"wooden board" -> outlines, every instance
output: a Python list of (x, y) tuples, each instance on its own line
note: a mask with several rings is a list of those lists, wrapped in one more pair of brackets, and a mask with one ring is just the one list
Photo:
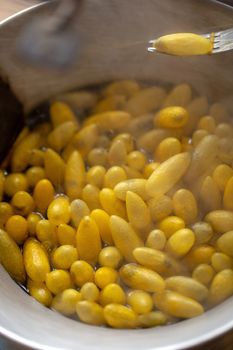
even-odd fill
[(39, 2), (35, 0), (0, 0), (0, 21), (17, 12), (35, 4)]

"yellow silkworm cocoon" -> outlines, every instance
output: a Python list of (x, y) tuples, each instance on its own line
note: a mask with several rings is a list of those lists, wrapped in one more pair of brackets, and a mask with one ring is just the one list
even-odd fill
[(157, 51), (160, 52), (171, 55), (184, 56), (200, 55), (204, 55), (211, 54), (213, 46), (211, 40), (200, 35), (195, 34), (191, 33), (177, 33), (175, 34), (171, 34), (163, 36), (157, 39), (153, 44)]

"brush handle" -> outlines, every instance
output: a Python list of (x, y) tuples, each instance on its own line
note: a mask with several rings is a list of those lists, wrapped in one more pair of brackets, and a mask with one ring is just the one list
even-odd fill
[(220, 2), (226, 5), (233, 7), (233, 0), (218, 0), (218, 2)]
[(61, 0), (58, 5), (53, 15), (50, 19), (50, 25), (52, 30), (57, 32), (65, 30), (71, 26), (76, 19), (81, 9), (83, 0)]

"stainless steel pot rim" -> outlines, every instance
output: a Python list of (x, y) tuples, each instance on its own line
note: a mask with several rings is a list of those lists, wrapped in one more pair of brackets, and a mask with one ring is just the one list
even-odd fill
[[(42, 2), (44, 3), (40, 3), (29, 7), (14, 14), (1, 21), (0, 22), (0, 26), (3, 26), (4, 25), (15, 18), (16, 18), (24, 14), (25, 13), (29, 12), (35, 9), (36, 8), (43, 6), (47, 5), (46, 4), (46, 2)], [(52, 2), (56, 0), (54, 0), (49, 1)]]
[[(158, 347), (147, 349), (142, 350), (179, 350), (188, 349), (198, 345), (203, 344), (210, 340), (212, 340), (217, 337), (225, 333), (233, 328), (233, 318), (231, 323), (230, 322), (204, 334), (194, 338), (188, 341), (181, 342), (177, 344), (166, 346)], [(0, 327), (0, 334), (6, 338), (17, 343), (17, 344), (31, 348), (34, 350), (68, 350), (65, 348), (61, 348), (45, 345), (39, 344), (36, 342), (29, 340), (10, 331), (1, 326)], [(115, 332), (127, 332), (130, 330), (115, 330)], [(79, 348), (76, 342), (76, 350), (84, 350), (84, 348)], [(85, 347), (85, 350), (93, 350), (93, 347)], [(88, 325), (86, 327), (94, 327)], [(133, 333), (137, 330), (132, 330)]]
[[(13, 19), (25, 13), (29, 12), (34, 9), (38, 7), (45, 6), (49, 2), (55, 2), (58, 0), (47, 0), (49, 1), (45, 1), (42, 3), (37, 4), (29, 7), (14, 14), (1, 21), (0, 22), (0, 26), (4, 25), (4, 24)], [(222, 6), (231, 7), (229, 4), (227, 4), (221, 3)], [(219, 3), (219, 1), (217, 0), (209, 0), (215, 3)]]

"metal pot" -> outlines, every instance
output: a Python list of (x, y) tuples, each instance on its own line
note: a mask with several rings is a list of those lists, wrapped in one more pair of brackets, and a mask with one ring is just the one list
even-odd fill
[[(78, 61), (75, 67), (66, 74), (36, 69), (16, 60), (14, 53), (14, 44), (16, 35), (28, 20), (52, 11), (56, 1), (52, 1), (21, 12), (0, 24), (0, 64), (2, 76), (10, 85), (20, 104), (17, 110), (19, 114), (21, 104), (25, 112), (28, 112), (39, 103), (62, 91), (121, 78), (134, 78), (150, 82), (177, 84), (181, 82), (189, 82), (199, 94), (206, 95), (212, 101), (221, 101), (231, 109), (233, 85), (231, 74), (233, 66), (233, 53), (227, 53), (208, 57), (180, 58), (157, 55), (149, 55), (146, 50), (147, 41), (165, 33), (178, 31), (209, 32), (217, 28), (231, 26), (233, 12), (231, 8), (214, 1), (202, 0), (166, 0), (127, 1), (122, 0), (86, 0), (81, 14), (76, 23), (76, 29), (82, 44)], [(5, 337), (14, 341), (14, 349), (23, 345), (35, 349), (57, 350), (62, 349), (88, 350), (101, 349), (144, 350), (148, 349), (167, 350), (175, 350), (186, 349), (207, 341), (233, 328), (233, 307), (232, 298), (199, 317), (161, 328), (137, 330), (116, 330), (85, 325), (66, 318), (42, 306), (20, 289), (4, 270), (0, 267), (0, 333)], [(138, 41), (145, 44), (127, 46)], [(15, 126), (19, 122), (15, 117)], [(7, 127), (8, 120), (4, 120)]]

